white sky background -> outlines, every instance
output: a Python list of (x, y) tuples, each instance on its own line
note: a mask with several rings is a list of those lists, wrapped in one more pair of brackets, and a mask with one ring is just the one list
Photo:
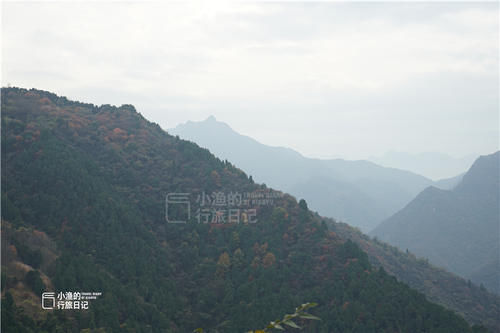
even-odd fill
[(264, 3), (260, 2), (216, 3), (69, 3), (54, 2), (50, 3), (2, 3), (2, 84), (48, 90), (72, 99), (99, 104), (133, 104), (145, 117), (166, 129), (188, 120), (203, 120), (212, 114), (238, 131), (266, 144), (292, 147), (307, 156), (321, 157), (340, 156), (348, 158), (364, 158), (391, 150), (415, 153), (429, 151), (444, 152), (455, 156), (491, 153), (499, 148), (499, 9), (498, 3), (383, 3)]

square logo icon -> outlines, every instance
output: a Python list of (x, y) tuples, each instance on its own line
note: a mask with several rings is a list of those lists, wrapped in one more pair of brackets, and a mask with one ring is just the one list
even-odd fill
[(55, 307), (55, 293), (53, 292), (43, 292), (41, 301), (42, 303), (42, 308), (47, 310), (56, 308)]
[(169, 223), (187, 223), (190, 219), (191, 214), (190, 209), (189, 193), (168, 193), (166, 197), (166, 221)]

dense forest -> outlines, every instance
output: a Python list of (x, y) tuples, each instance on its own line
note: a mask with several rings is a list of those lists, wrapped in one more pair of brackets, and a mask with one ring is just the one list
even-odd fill
[[(8, 88), (2, 91), (2, 332), (189, 332), (199, 327), (211, 332), (242, 332), (258, 328), (307, 302), (319, 303), (311, 312), (323, 320), (303, 323), (305, 332), (483, 332), (485, 328), (470, 325), (461, 317), (439, 305), (430, 302), (419, 292), (398, 281), (383, 269), (372, 266), (366, 253), (354, 242), (329, 229), (326, 220), (308, 210), (306, 202), (254, 183), (252, 179), (229, 162), (217, 159), (207, 150), (168, 134), (157, 125), (146, 121), (130, 104), (119, 107), (73, 102), (45, 91)], [(248, 202), (245, 208), (256, 213), (252, 224), (244, 217), (240, 223), (210, 217), (210, 221), (198, 221), (194, 212), (185, 223), (167, 223), (165, 201), (168, 193), (190, 193), (194, 199), (205, 193), (244, 193), (275, 198), (270, 203)], [(39, 303), (41, 291), (101, 291), (103, 295), (91, 303), (88, 310), (44, 310), (32, 304)], [(181, 209), (170, 212), (170, 219), (182, 219), (186, 212)]]

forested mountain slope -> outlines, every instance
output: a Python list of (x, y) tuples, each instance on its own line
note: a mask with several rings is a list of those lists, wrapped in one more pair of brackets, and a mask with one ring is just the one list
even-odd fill
[(500, 331), (500, 296), (499, 296), (472, 282), (438, 267), (432, 265), (427, 259), (419, 257), (408, 251), (402, 251), (395, 247), (381, 241), (376, 238), (371, 238), (346, 224), (328, 220), (329, 227), (341, 237), (351, 239), (355, 242), (368, 254), (370, 262), (376, 267), (383, 267), (386, 272), (415, 289), (423, 293), (431, 300), (459, 313), (471, 323), (482, 324), (488, 327), (493, 331)]
[[(198, 326), (220, 332), (239, 332), (260, 327), (309, 300), (320, 304), (313, 312), (324, 320), (306, 326), (305, 332), (463, 332), (482, 331), (479, 327), (471, 328), (463, 318), (435, 304), (382, 270), (371, 267), (367, 255), (355, 243), (328, 230), (326, 221), (309, 211), (305, 202), (253, 183), (243, 172), (192, 143), (170, 136), (156, 125), (146, 121), (130, 104), (118, 107), (77, 103), (44, 91), (8, 88), (2, 90), (2, 203), (3, 237), (9, 251), (2, 251), (2, 273), (2, 332), (85, 332), (91, 330), (111, 332), (190, 332)], [(88, 311), (53, 310), (24, 311), (26, 293), (38, 302), (42, 290), (51, 291), (87, 291), (102, 292), (102, 296), (91, 303)], [(232, 223), (217, 210), (209, 212), (209, 223), (203, 219), (198, 224), (196, 207), (203, 209), (203, 193), (243, 193), (250, 201), (233, 205), (242, 210), (240, 223)], [(185, 207), (168, 210), (165, 200), (168, 193), (187, 193), (193, 214), (187, 216)], [(187, 223), (166, 223), (166, 212), (170, 221), (186, 219)], [(261, 202), (262, 197), (273, 199)]]

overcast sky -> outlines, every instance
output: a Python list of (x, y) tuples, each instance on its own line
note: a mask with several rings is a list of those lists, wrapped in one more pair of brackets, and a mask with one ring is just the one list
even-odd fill
[(52, 3), (2, 3), (2, 84), (48, 90), (72, 99), (99, 104), (133, 104), (145, 117), (167, 129), (189, 120), (202, 120), (211, 115), (229, 124), (236, 130), (267, 144), (291, 147), (308, 156), (362, 158), (392, 150), (416, 153), (429, 151), (444, 152), (455, 156), (489, 153), (499, 148), (499, 9), (497, 3), (476, 4), (456, 3), (435, 4), (417, 3), (261, 3), (109, 3)]

